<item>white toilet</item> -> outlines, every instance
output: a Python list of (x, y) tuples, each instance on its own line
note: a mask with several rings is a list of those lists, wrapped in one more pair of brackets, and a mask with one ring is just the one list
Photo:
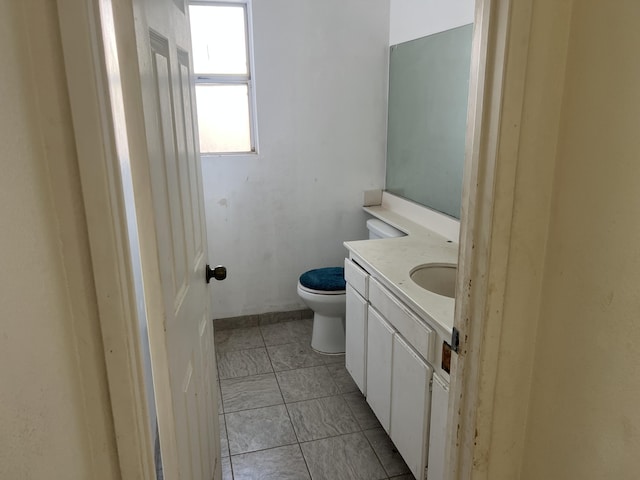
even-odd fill
[[(344, 278), (344, 269), (340, 267), (327, 267), (308, 271), (301, 275), (298, 282), (297, 290), (298, 294), (304, 302), (314, 313), (312, 339), (311, 345), (314, 350), (326, 354), (339, 354), (345, 352), (345, 326), (346, 284)], [(371, 219), (366, 222), (370, 239), (395, 237), (404, 236), (404, 233), (377, 219)]]

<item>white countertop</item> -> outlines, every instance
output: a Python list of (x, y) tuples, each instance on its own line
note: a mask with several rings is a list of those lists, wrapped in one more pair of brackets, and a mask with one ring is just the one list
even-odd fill
[(453, 327), (455, 300), (428, 291), (420, 287), (410, 279), (410, 271), (417, 266), (429, 263), (458, 263), (458, 245), (438, 234), (383, 206), (377, 207), (364, 207), (365, 212), (408, 234), (402, 237), (344, 242), (345, 247), (351, 252), (353, 257), (377, 279), (424, 320), (439, 331), (444, 338), (450, 337)]

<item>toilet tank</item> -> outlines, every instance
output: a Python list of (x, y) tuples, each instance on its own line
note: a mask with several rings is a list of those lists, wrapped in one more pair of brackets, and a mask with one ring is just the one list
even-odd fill
[(399, 230), (393, 227), (378, 219), (370, 219), (366, 221), (367, 228), (369, 231), (369, 239), (389, 238), (406, 236), (406, 234)]

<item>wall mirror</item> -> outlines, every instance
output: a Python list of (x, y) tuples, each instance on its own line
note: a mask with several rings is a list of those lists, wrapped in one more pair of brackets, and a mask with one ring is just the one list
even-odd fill
[(464, 159), (469, 76), (473, 25), (470, 24), (392, 46), (390, 50), (390, 63), (386, 182), (385, 190), (456, 218), (460, 217), (462, 178)]

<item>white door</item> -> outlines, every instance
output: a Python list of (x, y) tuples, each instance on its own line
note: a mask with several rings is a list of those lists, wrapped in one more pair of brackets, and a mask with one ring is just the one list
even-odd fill
[[(153, 477), (153, 412), (147, 407), (141, 330), (147, 327), (164, 474), (167, 480), (221, 479), (213, 335), (205, 273), (207, 256), (201, 175), (195, 120), (188, 11), (184, 0), (57, 0), (65, 60), (96, 284), (120, 466), (123, 478), (138, 479)], [(132, 253), (138, 247), (139, 257)], [(142, 289), (136, 288), (141, 278)]]
[(165, 346), (151, 344), (151, 355), (166, 347), (166, 366), (153, 362), (156, 385), (163, 380), (156, 373), (161, 367), (169, 370), (170, 398), (159, 390), (156, 395), (161, 448), (166, 471), (165, 478), (178, 478), (186, 480), (212, 479), (215, 471), (219, 471), (219, 448), (212, 324), (208, 310), (208, 294), (205, 279), (205, 265), (207, 261), (206, 234), (201, 176), (194, 108), (194, 91), (191, 75), (192, 67), (188, 9), (183, 0), (135, 0), (134, 5), (137, 19), (136, 32), (153, 204), (159, 265), (164, 303)]

